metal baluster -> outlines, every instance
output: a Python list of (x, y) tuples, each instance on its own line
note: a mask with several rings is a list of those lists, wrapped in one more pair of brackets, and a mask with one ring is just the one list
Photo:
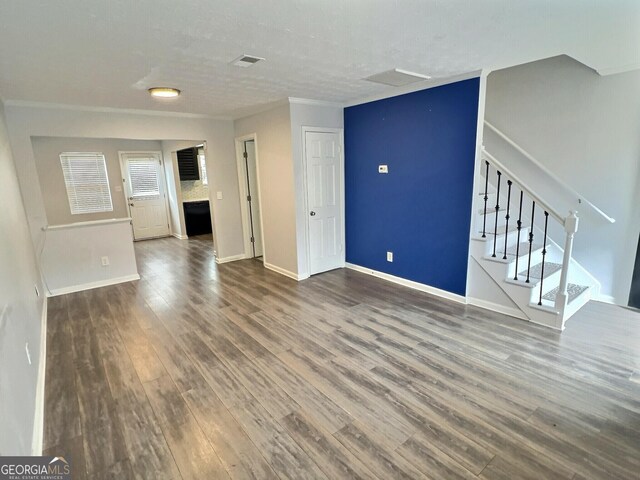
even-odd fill
[(540, 292), (538, 305), (542, 305), (543, 285), (544, 276), (545, 258), (547, 252), (546, 249), (547, 233), (548, 219), (549, 213), (546, 211), (544, 211), (545, 218), (544, 233), (544, 237), (542, 255), (541, 280), (540, 278)]
[(488, 192), (488, 188), (489, 166), (489, 162), (485, 160), (486, 166), (485, 186), (484, 201), (484, 210), (483, 225), (482, 238), (486, 238), (486, 220), (487, 210)]
[(500, 186), (501, 180), (501, 172), (497, 171), (498, 180), (497, 185), (496, 203), (495, 212), (494, 240), (493, 251), (492, 257), (495, 258), (496, 256), (497, 232), (498, 220), (498, 214), (500, 206), (499, 205)]
[(520, 239), (522, 224), (522, 213), (523, 195), (523, 191), (521, 190), (519, 205), (519, 214), (517, 224), (517, 241), (516, 252), (515, 273), (514, 280), (518, 281), (518, 267), (519, 253)]
[(532, 247), (534, 236), (533, 230), (534, 228), (535, 200), (532, 203), (531, 225), (531, 229), (529, 233), (529, 251), (528, 260), (527, 277), (524, 283), (530, 283), (530, 275), (531, 259)]
[(506, 216), (505, 217), (506, 221), (505, 230), (505, 239), (504, 254), (503, 259), (506, 260), (507, 258), (508, 235), (508, 231), (510, 215), (510, 198), (511, 192), (512, 182), (513, 181), (509, 180), (507, 181), (508, 187), (507, 210)]

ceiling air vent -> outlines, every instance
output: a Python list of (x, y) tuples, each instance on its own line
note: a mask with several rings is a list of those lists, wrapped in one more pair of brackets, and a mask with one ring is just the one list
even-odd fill
[(244, 55), (244, 54), (232, 61), (231, 64), (240, 67), (245, 68), (249, 67), (262, 60), (265, 58), (249, 55)]
[(378, 74), (367, 77), (364, 80), (397, 87), (406, 85), (426, 80), (432, 77), (395, 68)]

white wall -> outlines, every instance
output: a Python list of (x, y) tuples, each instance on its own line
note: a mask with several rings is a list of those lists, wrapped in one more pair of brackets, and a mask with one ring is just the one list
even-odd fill
[[(602, 285), (602, 298), (626, 305), (628, 297), (640, 226), (640, 123), (640, 71), (602, 77), (569, 57), (561, 56), (494, 72), (488, 76), (486, 103), (486, 118), (568, 184), (616, 220), (612, 226), (583, 210), (574, 248), (575, 257)], [(509, 166), (509, 158), (499, 158)]]
[[(30, 235), (12, 154), (6, 129), (2, 103), (0, 103), (0, 203), (3, 207), (0, 211), (0, 442), (0, 455), (29, 455), (40, 452), (32, 451), (34, 427), (41, 419), (36, 415), (36, 401), (38, 389), (39, 367), (43, 354), (41, 349), (42, 319), (45, 301), (37, 267), (36, 257)], [(31, 365), (28, 363), (25, 348), (27, 342), (31, 353)], [(34, 288), (37, 284), (42, 296), (37, 297)]]
[[(59, 295), (139, 279), (136, 262), (133, 240), (133, 235), (130, 220), (101, 221), (94, 223), (86, 223), (76, 226), (53, 227), (47, 230), (41, 258), (41, 267), (49, 295)], [(108, 265), (102, 265), (102, 257), (108, 257)]]
[[(262, 222), (264, 227), (263, 236), (265, 266), (277, 269), (291, 276), (297, 276), (298, 269), (296, 231), (296, 195), (294, 183), (294, 171), (292, 157), (291, 118), (288, 103), (265, 112), (235, 121), (235, 136), (239, 137), (255, 133), (259, 180)], [(236, 200), (239, 209), (240, 201), (237, 193)]]
[[(116, 218), (124, 218), (129, 216), (126, 203), (126, 198), (123, 192), (119, 151), (161, 151), (161, 146), (159, 141), (146, 141), (122, 139), (104, 139), (53, 137), (32, 137), (32, 146), (46, 213), (49, 225), (56, 225)], [(70, 210), (65, 183), (59, 156), (63, 152), (99, 152), (104, 154), (113, 206), (113, 211), (97, 213), (72, 215)]]
[(200, 116), (175, 114), (137, 113), (113, 110), (77, 109), (49, 106), (36, 106), (13, 104), (6, 107), (7, 126), (31, 232), (36, 249), (42, 245), (42, 227), (48, 223), (39, 185), (31, 141), (31, 136), (51, 136), (97, 138), (123, 138), (145, 140), (203, 139), (208, 143), (207, 164), (211, 177), (211, 190), (224, 192), (224, 199), (215, 203), (214, 228), (216, 235), (218, 254), (222, 256), (233, 256), (243, 252), (242, 229), (238, 192), (235, 156), (233, 125), (232, 120), (217, 120)]
[(306, 202), (304, 141), (302, 127), (314, 127), (334, 129), (343, 129), (343, 107), (315, 104), (304, 100), (290, 99), (290, 116), (292, 152), (295, 194), (296, 238), (298, 277), (305, 278), (309, 277), (308, 252), (308, 245), (306, 233), (307, 215)]

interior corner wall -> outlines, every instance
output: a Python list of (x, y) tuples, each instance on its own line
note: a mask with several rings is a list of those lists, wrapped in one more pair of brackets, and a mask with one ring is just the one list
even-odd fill
[[(296, 218), (294, 176), (292, 157), (291, 118), (288, 104), (284, 104), (268, 111), (236, 120), (235, 125), (235, 138), (256, 133), (256, 147), (258, 166), (258, 176), (263, 230), (264, 260), (267, 267), (273, 267), (296, 277), (298, 270), (296, 235)], [(236, 193), (236, 200), (239, 209), (240, 196)]]
[[(42, 321), (45, 305), (44, 290), (41, 283), (17, 176), (6, 128), (2, 103), (0, 103), (0, 203), (2, 207), (0, 211), (0, 433), (0, 456), (40, 454), (32, 450), (36, 414), (36, 401), (38, 389), (39, 370), (42, 354), (41, 347)], [(31, 364), (29, 364), (25, 349), (27, 342), (31, 353)], [(42, 292), (40, 297), (36, 297), (35, 286)]]
[(316, 105), (302, 102), (296, 103), (292, 101), (290, 106), (292, 151), (293, 155), (293, 165), (295, 189), (296, 219), (296, 236), (298, 267), (298, 278), (303, 279), (309, 277), (308, 252), (308, 246), (306, 229), (308, 216), (306, 205), (305, 159), (304, 148), (303, 127), (312, 127), (320, 129), (342, 129), (344, 124), (343, 108), (335, 106)]
[[(469, 250), (469, 237), (475, 160), (480, 78), (462, 81), (347, 108), (344, 112), (345, 138), (346, 252), (347, 262), (465, 296)], [(389, 174), (378, 174), (378, 165), (388, 165)], [(386, 251), (393, 251), (393, 262), (386, 262)]]
[(175, 115), (150, 113), (134, 113), (123, 111), (102, 111), (39, 106), (8, 105), (5, 109), (8, 131), (32, 238), (36, 249), (42, 246), (43, 236), (41, 228), (49, 224), (39, 183), (31, 141), (32, 136), (95, 138), (114, 138), (148, 140), (168, 140), (201, 139), (207, 142), (207, 165), (210, 170), (210, 189), (223, 192), (223, 200), (217, 200), (213, 207), (218, 256), (233, 256), (243, 253), (242, 223), (238, 195), (238, 182), (235, 155), (233, 122), (229, 120), (218, 120), (197, 116)]
[[(601, 283), (601, 299), (627, 305), (640, 227), (640, 134), (640, 70), (603, 77), (566, 55), (492, 72), (487, 78), (486, 119), (532, 155), (557, 176), (616, 220), (613, 225), (589, 212), (585, 206), (579, 213), (581, 219), (574, 243), (574, 258)], [(506, 157), (500, 159), (508, 168), (511, 160)]]

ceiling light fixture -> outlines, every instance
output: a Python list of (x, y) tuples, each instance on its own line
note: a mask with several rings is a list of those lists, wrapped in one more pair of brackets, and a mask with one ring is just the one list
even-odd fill
[(175, 88), (169, 87), (153, 87), (148, 89), (148, 91), (153, 97), (162, 98), (174, 98), (179, 96), (181, 92), (180, 90)]

